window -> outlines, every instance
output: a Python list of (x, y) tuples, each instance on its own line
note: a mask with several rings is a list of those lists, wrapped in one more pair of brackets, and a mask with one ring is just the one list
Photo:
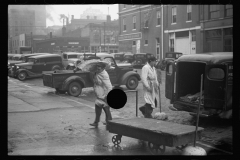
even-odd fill
[(208, 77), (211, 79), (223, 79), (225, 76), (224, 70), (220, 68), (211, 68), (209, 71)]
[(126, 30), (125, 17), (124, 19), (123, 17), (123, 31), (127, 31)]
[(232, 28), (228, 28), (224, 29), (224, 52), (232, 52), (233, 50), (233, 43), (232, 32)]
[(220, 6), (218, 5), (209, 5), (210, 7), (209, 11), (209, 15), (210, 17), (208, 18), (213, 19), (221, 17), (220, 16)]
[(176, 22), (177, 8), (176, 7), (172, 7), (172, 23), (176, 23)]
[(144, 22), (145, 20), (144, 27), (147, 28), (148, 28), (148, 13), (145, 13), (144, 16)]
[(187, 21), (191, 21), (192, 20), (191, 17), (192, 9), (192, 5), (187, 5)]
[(136, 45), (136, 41), (133, 41), (132, 45), (135, 46)]
[(159, 11), (157, 11), (157, 25), (158, 27), (161, 23), (161, 12)]
[(233, 14), (233, 8), (232, 7), (234, 6), (230, 5), (225, 5), (225, 17), (232, 16)]
[(170, 43), (169, 50), (170, 52), (174, 52), (174, 33), (173, 33), (169, 35), (169, 45)]
[(133, 16), (133, 29), (136, 29), (136, 16)]
[(143, 45), (148, 45), (148, 40), (145, 40), (145, 44)]

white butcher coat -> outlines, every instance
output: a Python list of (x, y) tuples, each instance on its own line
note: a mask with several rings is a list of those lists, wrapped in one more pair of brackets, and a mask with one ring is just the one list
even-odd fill
[(108, 104), (104, 101), (104, 97), (105, 99), (107, 95), (112, 89), (112, 85), (108, 74), (104, 69), (102, 72), (94, 75), (93, 80), (94, 84), (93, 88), (96, 96), (98, 98), (95, 100), (95, 104), (101, 106), (105, 107)]
[[(157, 100), (157, 104), (159, 104), (158, 99), (158, 88), (159, 84), (157, 79), (157, 75), (155, 67), (152, 68), (147, 62), (147, 64), (143, 66), (142, 71), (142, 76), (141, 74), (143, 86), (144, 98), (146, 103), (151, 104), (151, 107), (153, 108), (157, 107), (155, 105), (155, 99)], [(147, 89), (148, 88), (152, 91), (148, 91)]]

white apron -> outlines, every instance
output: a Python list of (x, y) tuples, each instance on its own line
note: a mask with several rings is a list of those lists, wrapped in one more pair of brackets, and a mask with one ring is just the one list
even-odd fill
[[(158, 99), (158, 88), (159, 84), (157, 79), (157, 75), (155, 67), (152, 68), (147, 62), (147, 64), (143, 66), (142, 71), (142, 76), (143, 89), (145, 102), (151, 104), (151, 107), (154, 108), (158, 106), (155, 106), (155, 99), (157, 100), (157, 104), (159, 104)], [(152, 91), (148, 91), (147, 89), (148, 88)]]
[(95, 100), (95, 104), (99, 106), (103, 106), (103, 107), (107, 106), (106, 100), (105, 99), (109, 91), (110, 92), (112, 89), (112, 85), (108, 74), (104, 69), (102, 72), (95, 75), (93, 79), (94, 84), (93, 88), (96, 96), (98, 98)]

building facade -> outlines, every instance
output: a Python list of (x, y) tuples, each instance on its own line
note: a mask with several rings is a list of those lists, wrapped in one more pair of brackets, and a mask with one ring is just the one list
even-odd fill
[(53, 38), (44, 40), (39, 42), (35, 44), (36, 50), (36, 52), (41, 53), (39, 52), (55, 53), (61, 51), (65, 52), (63, 51), (84, 52), (89, 52), (89, 38), (84, 38), (66, 37), (56, 37), (58, 38)]
[(154, 55), (159, 58), (161, 57), (162, 51), (161, 45), (163, 28), (162, 27), (162, 14), (161, 5), (131, 5), (119, 4), (119, 24), (120, 28), (119, 33), (120, 33), (119, 38), (119, 51), (122, 52), (143, 53), (150, 53)]
[(164, 41), (163, 43), (164, 53), (171, 51), (172, 52), (180, 52), (184, 54), (194, 54), (200, 52), (202, 52), (202, 48), (200, 43), (201, 39), (200, 35), (201, 29), (199, 11), (199, 5), (164, 5), (164, 18), (165, 16), (164, 23)]
[(108, 15), (108, 21), (101, 24), (99, 24), (91, 23), (81, 29), (81, 37), (88, 37), (90, 40), (90, 49), (89, 47), (90, 52), (102, 52), (115, 53), (119, 51), (118, 48), (118, 39), (119, 29), (118, 22), (116, 21), (111, 21), (110, 15), (109, 17)]
[(69, 20), (70, 19), (66, 18), (66, 32), (72, 31), (78, 29), (78, 28), (82, 28), (89, 24), (89, 23), (93, 23), (100, 24), (107, 21), (105, 20), (107, 19), (89, 19), (91, 18), (87, 19), (76, 19), (75, 20), (74, 15), (72, 15), (71, 21), (69, 24)]
[(9, 34), (9, 38), (20, 35), (21, 34), (29, 34), (34, 31), (35, 21), (35, 12), (31, 10), (24, 10), (10, 9), (8, 13), (8, 18)]
[(200, 15), (201, 35), (201, 44), (204, 52), (213, 52), (217, 51), (226, 52), (232, 52), (233, 50), (233, 31), (232, 33), (233, 25), (233, 5), (200, 5)]
[(107, 19), (107, 15), (102, 13), (99, 9), (95, 9), (90, 7), (91, 8), (86, 9), (80, 16), (80, 19), (93, 19), (98, 20), (96, 19), (101, 20), (105, 20)]
[[(44, 5), (9, 5), (9, 10), (14, 9), (14, 11), (17, 10), (17, 12), (9, 12), (9, 16), (14, 20), (12, 21), (23, 21), (23, 24), (25, 24), (25, 28), (28, 27), (30, 29), (31, 26), (33, 34), (38, 35), (44, 35), (45, 33), (44, 31), (46, 27), (46, 6)], [(33, 11), (34, 13), (34, 22), (31, 23), (33, 24), (28, 25), (28, 23), (25, 23), (26, 21), (31, 20), (28, 15), (30, 14), (28, 12), (26, 15), (26, 11)], [(15, 15), (19, 15), (24, 14), (23, 18), (20, 18), (19, 20), (19, 16), (13, 16), (12, 18), (11, 14)], [(18, 34), (28, 33), (23, 31)], [(15, 17), (17, 18), (14, 18)]]

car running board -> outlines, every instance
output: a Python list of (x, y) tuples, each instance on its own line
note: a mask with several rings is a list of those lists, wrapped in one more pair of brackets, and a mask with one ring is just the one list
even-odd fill
[[(202, 114), (199, 114), (199, 117), (209, 117), (213, 115)], [(197, 113), (190, 112), (189, 114), (192, 116), (197, 116)]]

